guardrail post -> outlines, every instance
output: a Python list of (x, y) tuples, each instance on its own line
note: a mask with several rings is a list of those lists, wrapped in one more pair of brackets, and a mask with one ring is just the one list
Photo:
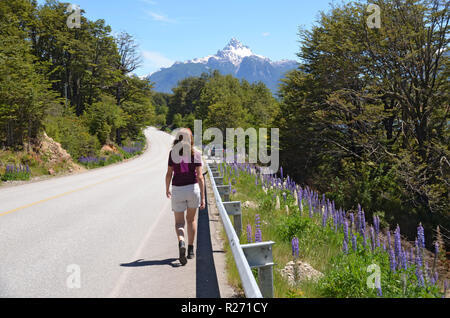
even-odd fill
[(258, 268), (258, 276), (259, 284), (261, 291), (262, 294), (264, 298), (274, 298), (273, 277), (273, 265), (269, 265), (271, 266), (266, 266)]
[[(214, 178), (216, 185), (220, 186), (224, 185), (224, 180), (223, 180), (224, 178), (219, 176), (215, 177), (215, 175)], [(212, 174), (214, 175), (214, 173)]]
[(222, 186), (217, 185), (216, 187), (221, 197), (223, 202), (228, 202), (230, 198), (230, 186), (228, 185), (220, 185)]
[(219, 172), (218, 168), (211, 168), (211, 172), (214, 173), (219, 173), (220, 171)]
[(239, 201), (235, 201), (233, 202), (223, 202), (223, 204), (229, 216), (233, 216), (234, 226), (235, 231), (238, 237), (240, 237), (242, 232), (242, 217), (241, 202)]
[(258, 268), (259, 287), (264, 298), (274, 298), (273, 281), (273, 268), (274, 264), (273, 260), (272, 247), (275, 243), (271, 241), (265, 242), (251, 244), (241, 245), (242, 248), (247, 259), (248, 263), (251, 268)]

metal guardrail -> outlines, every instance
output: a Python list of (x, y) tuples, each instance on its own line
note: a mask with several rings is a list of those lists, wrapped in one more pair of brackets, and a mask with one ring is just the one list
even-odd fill
[[(207, 163), (208, 172), (214, 193), (219, 212), (230, 246), (246, 297), (249, 298), (274, 298), (273, 287), (273, 265), (272, 246), (276, 243), (272, 242), (265, 242), (252, 244), (240, 245), (240, 237), (242, 230), (242, 221), (241, 206), (240, 202), (229, 202), (230, 190), (230, 186), (223, 186), (223, 176), (220, 176), (217, 163), (215, 161)], [(258, 268), (258, 274), (259, 286), (252, 272), (252, 268)], [(234, 216), (234, 227), (230, 219), (229, 215)]]

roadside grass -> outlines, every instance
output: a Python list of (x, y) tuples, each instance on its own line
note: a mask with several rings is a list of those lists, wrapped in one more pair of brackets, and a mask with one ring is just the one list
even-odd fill
[(146, 140), (145, 136), (141, 136), (135, 141), (127, 140), (124, 145), (115, 145), (117, 149), (118, 153), (106, 152), (100, 155), (101, 156), (96, 155), (78, 158), (77, 162), (83, 166), (88, 169), (93, 169), (110, 165), (121, 161), (130, 159), (137, 156), (142, 155), (145, 149), (146, 145)]
[[(355, 235), (356, 244), (354, 249), (350, 241), (345, 252), (343, 248), (344, 234), (343, 225), (338, 225), (333, 218), (327, 218), (324, 226), (323, 214), (316, 211), (310, 212), (309, 204), (304, 199), (302, 205), (296, 205), (296, 199), (290, 190), (274, 187), (263, 190), (261, 179), (250, 173), (223, 164), (219, 167), (224, 177), (224, 184), (230, 185), (232, 190), (230, 201), (242, 201), (242, 234), (240, 238), (241, 245), (249, 243), (246, 227), (251, 226), (251, 242), (255, 242), (255, 217), (259, 214), (262, 241), (274, 241), (273, 256), (275, 264), (274, 269), (274, 293), (276, 298), (368, 298), (385, 297), (389, 298), (412, 297), (442, 297), (442, 288), (433, 277), (430, 268), (426, 266), (418, 267), (414, 263), (420, 255), (417, 253), (414, 259), (392, 271), (390, 256), (381, 246), (371, 245), (370, 238), (363, 238), (356, 229), (350, 228), (350, 235)], [(310, 264), (314, 268), (325, 275), (319, 281), (303, 280), (292, 285), (280, 273), (287, 263), (294, 260), (291, 241), (296, 236), (299, 240), (299, 259)], [(235, 288), (243, 292), (238, 273), (227, 240), (225, 245), (229, 283)], [(375, 282), (373, 271), (379, 268), (380, 288), (368, 288), (368, 281)], [(423, 270), (423, 281), (418, 280)]]
[[(44, 156), (39, 156), (34, 153), (29, 153), (25, 151), (0, 150), (0, 180), (4, 182), (7, 181), (26, 181), (37, 176), (48, 175), (48, 171), (49, 167), (47, 163), (48, 158)], [(52, 166), (55, 172), (65, 171), (68, 166), (67, 162), (60, 162)]]
[[(46, 154), (40, 155), (32, 152), (30, 153), (24, 150), (20, 151), (4, 150), (0, 150), (0, 185), (7, 181), (27, 181), (35, 177), (47, 176), (50, 175), (49, 169), (53, 170), (56, 175), (64, 173), (70, 169), (71, 164), (65, 160), (55, 162), (50, 165), (48, 156)], [(140, 138), (136, 141), (128, 141), (121, 147), (117, 147), (119, 153), (107, 153), (100, 155), (95, 155), (87, 157), (82, 157), (73, 161), (88, 169), (93, 169), (103, 167), (136, 157), (143, 154), (146, 146), (146, 138)]]
[[(252, 240), (255, 241), (255, 218), (258, 213), (261, 219), (262, 241), (272, 241), (276, 243), (273, 249), (274, 267), (274, 294), (276, 298), (283, 298), (320, 297), (315, 283), (307, 281), (291, 286), (281, 274), (281, 270), (285, 267), (287, 263), (293, 260), (291, 246), (291, 234), (297, 234), (300, 239), (301, 252), (300, 258), (309, 263), (316, 269), (320, 271), (327, 269), (328, 259), (340, 252), (340, 243), (333, 237), (334, 244), (330, 248), (327, 244), (329, 233), (315, 224), (319, 219), (310, 220), (306, 218), (296, 218), (291, 216), (300, 214), (299, 207), (294, 205), (296, 201), (290, 196), (286, 195), (286, 204), (280, 204), (280, 209), (275, 209), (275, 201), (272, 196), (276, 191), (265, 193), (255, 183), (255, 176), (241, 173), (238, 178), (235, 174), (231, 177), (225, 176), (224, 183), (228, 184), (234, 179), (231, 186), (237, 192), (231, 196), (230, 201), (253, 202), (260, 204), (258, 208), (242, 207), (242, 218), (243, 230), (240, 239), (241, 244), (248, 244), (246, 226), (252, 225)], [(230, 284), (238, 289), (242, 289), (238, 272), (228, 243), (226, 243), (228, 273)], [(289, 215), (286, 211), (285, 205), (289, 207)], [(281, 198), (280, 203), (285, 199)]]

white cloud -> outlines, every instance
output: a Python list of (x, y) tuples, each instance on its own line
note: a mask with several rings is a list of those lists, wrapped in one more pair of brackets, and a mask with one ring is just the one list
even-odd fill
[(144, 62), (144, 68), (149, 70), (152, 72), (159, 70), (160, 68), (173, 66), (172, 65), (175, 63), (171, 59), (158, 52), (154, 51), (144, 51), (146, 50), (142, 51), (142, 55)]
[(263, 37), (267, 37), (271, 35), (270, 34), (269, 32), (263, 32), (262, 35)]
[(141, 2), (152, 5), (157, 5), (157, 2), (152, 0), (140, 0)]
[(168, 17), (167, 15), (156, 13), (152, 11), (148, 11), (147, 9), (146, 14), (150, 17), (154, 20), (154, 21), (170, 23), (176, 23), (177, 21)]

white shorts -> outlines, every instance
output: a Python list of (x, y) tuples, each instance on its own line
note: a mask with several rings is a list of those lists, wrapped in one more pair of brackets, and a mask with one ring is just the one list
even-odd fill
[(172, 186), (172, 196), (171, 200), (172, 204), (172, 211), (177, 212), (184, 212), (188, 209), (196, 209), (200, 207), (201, 201), (201, 195), (200, 188), (198, 183), (185, 186)]

